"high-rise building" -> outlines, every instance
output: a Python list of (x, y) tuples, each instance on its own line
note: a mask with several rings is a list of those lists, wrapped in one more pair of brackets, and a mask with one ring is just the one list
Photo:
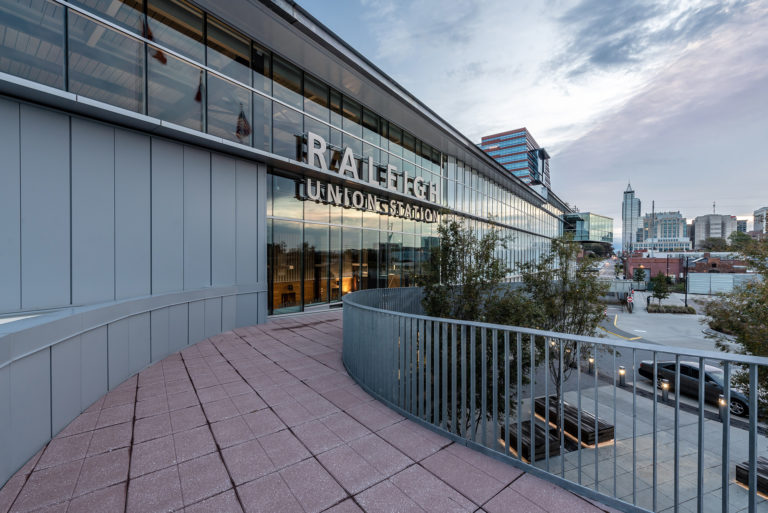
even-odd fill
[(693, 223), (693, 231), (691, 238), (694, 244), (694, 249), (699, 249), (704, 241), (709, 238), (721, 238), (727, 240), (733, 232), (737, 231), (737, 220), (735, 216), (716, 214), (709, 214), (702, 216), (696, 217)]
[(754, 220), (753, 231), (763, 234), (768, 233), (768, 207), (763, 207), (753, 212)]
[(622, 250), (630, 252), (634, 250), (634, 247), (637, 242), (642, 242), (643, 238), (643, 221), (641, 217), (641, 200), (635, 196), (635, 192), (632, 188), (630, 183), (624, 192), (622, 206)]
[(580, 242), (596, 242), (609, 244), (613, 244), (613, 219), (609, 217), (587, 212), (573, 212), (564, 215), (564, 232), (573, 234), (574, 240)]
[(688, 237), (686, 220), (678, 210), (677, 212), (670, 212), (646, 213), (643, 219), (643, 240), (655, 238), (677, 238)]
[(545, 149), (540, 147), (527, 129), (523, 127), (518, 129), (486, 136), (481, 139), (480, 148), (497, 161), (506, 169), (526, 183), (532, 185), (543, 184), (548, 190), (551, 186), (550, 179), (549, 160), (550, 156)]
[(737, 231), (741, 233), (746, 233), (747, 231), (747, 220), (737, 220)]

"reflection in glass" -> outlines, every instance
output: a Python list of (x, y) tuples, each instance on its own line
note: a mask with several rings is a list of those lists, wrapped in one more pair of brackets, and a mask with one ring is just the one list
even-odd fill
[(296, 181), (292, 179), (276, 175), (273, 175), (272, 197), (273, 203), (273, 215), (279, 217), (284, 217), (302, 219), (303, 215), (303, 202), (296, 199)]
[(273, 152), (279, 155), (296, 160), (300, 160), (302, 125), (303, 116), (298, 112), (284, 105), (273, 101)]
[(273, 56), (273, 94), (275, 98), (283, 101), (288, 104), (301, 109), (303, 105), (302, 95), (301, 70), (276, 56)]
[(392, 288), (401, 286), (402, 260), (402, 255), (403, 235), (400, 233), (388, 233), (388, 241), (387, 248), (389, 259), (387, 273), (387, 287)]
[(304, 224), (304, 305), (326, 302), (329, 300), (329, 277), (330, 251), (329, 226), (323, 225)]
[(273, 273), (273, 290), (272, 295), (273, 309), (274, 313), (282, 313), (301, 310), (301, 264), (302, 224), (297, 222), (273, 220), (272, 244), (268, 251), (272, 251)]
[(372, 230), (363, 230), (361, 277), (362, 278), (361, 287), (363, 289), (377, 288), (378, 272), (379, 240), (379, 232)]
[(0, 0), (0, 71), (56, 88), (64, 89), (64, 7), (47, 0)]
[[(303, 201), (304, 209), (304, 219), (308, 221), (313, 221), (327, 223), (329, 222), (329, 205), (318, 201), (308, 200)], [(321, 184), (317, 185), (323, 190), (325, 189), (325, 185)], [(302, 187), (306, 187), (306, 185), (302, 183)]]
[(268, 94), (272, 93), (271, 68), (271, 55), (269, 51), (259, 46), (254, 43), (252, 51), (253, 87)]
[(343, 98), (343, 116), (344, 116), (342, 129), (358, 137), (362, 137), (362, 114), (361, 105), (358, 103), (345, 96)]
[[(204, 93), (204, 78), (202, 70), (168, 54), (164, 62), (152, 58), (148, 59), (148, 115), (197, 130), (202, 131), (202, 121)], [(148, 56), (160, 50), (149, 45)]]
[(253, 120), (252, 127), (253, 147), (267, 152), (271, 151), (272, 141), (272, 101), (253, 92)]
[(251, 73), (250, 69), (251, 51), (251, 45), (250, 40), (216, 19), (208, 17), (207, 34), (207, 65), (211, 68), (220, 72), (246, 85), (251, 85)]
[(136, 40), (79, 15), (73, 11), (68, 15), (69, 55), (69, 92), (84, 96), (135, 112), (144, 112), (144, 44)]
[(207, 121), (208, 133), (226, 139), (250, 145), (252, 130), (250, 119), (251, 106), (250, 101), (252, 93), (246, 89), (209, 73), (207, 83), (208, 88)]
[[(182, 0), (152, 0), (148, 3), (147, 16), (148, 26), (145, 37), (198, 62), (204, 62), (203, 26), (203, 12)], [(169, 57), (159, 49), (154, 49), (149, 55), (161, 63)]]
[(329, 87), (323, 83), (309, 75), (305, 74), (304, 81), (304, 111), (324, 121), (329, 121)]
[(143, 0), (69, 0), (71, 4), (81, 7), (90, 12), (97, 14), (102, 18), (129, 29), (138, 34), (142, 34), (144, 22), (143, 9)]
[(330, 245), (331, 249), (330, 262), (330, 278), (331, 301), (338, 301), (341, 297), (341, 228), (336, 226), (330, 226)]
[(342, 239), (343, 247), (342, 286), (342, 294), (360, 290), (361, 280), (361, 261), (360, 257), (361, 249), (361, 230), (357, 228), (350, 228), (344, 227)]

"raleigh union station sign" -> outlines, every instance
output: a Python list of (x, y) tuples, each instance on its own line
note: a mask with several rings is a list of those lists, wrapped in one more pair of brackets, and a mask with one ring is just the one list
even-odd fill
[[(439, 196), (437, 184), (429, 182), (418, 176), (410, 177), (406, 171), (400, 172), (392, 165), (376, 165), (370, 156), (366, 160), (356, 159), (351, 148), (347, 147), (341, 151), (333, 150), (330, 167), (326, 159), (328, 145), (321, 136), (308, 131), (306, 139), (307, 143), (306, 155), (308, 164), (326, 171), (336, 172), (343, 178), (351, 177), (358, 180), (364, 180), (363, 166), (367, 166), (368, 183), (382, 189), (398, 192), (436, 205)], [(334, 205), (363, 210), (425, 222), (438, 222), (437, 208), (429, 208), (393, 199), (388, 199), (378, 195), (306, 177), (302, 199), (317, 201)]]

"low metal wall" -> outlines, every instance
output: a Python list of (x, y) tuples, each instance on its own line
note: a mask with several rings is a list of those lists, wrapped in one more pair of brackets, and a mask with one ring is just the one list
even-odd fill
[(189, 345), (221, 332), (266, 321), (266, 291), (232, 287), (221, 287), (159, 295), (87, 307), (71, 308), (36, 314), (28, 313), (29, 317), (0, 325), (0, 487), (58, 432), (104, 394), (144, 368)]
[[(758, 426), (758, 370), (768, 367), (768, 359), (581, 336), (420, 315), (420, 289), (389, 289), (361, 291), (344, 296), (343, 361), (350, 375), (367, 391), (400, 413), (445, 436), (581, 494), (625, 511), (699, 510), (720, 507), (722, 511), (757, 511), (757, 455), (768, 452), (764, 428)], [(723, 376), (722, 404), (746, 408), (747, 417), (737, 419), (728, 408), (707, 406), (710, 390), (703, 380), (696, 380), (697, 399), (682, 397), (681, 369), (693, 366)], [(747, 398), (730, 385), (732, 376), (743, 371), (747, 379)], [(744, 490), (737, 482), (735, 465), (744, 463), (750, 474)], [(524, 432), (532, 427), (541, 437), (528, 443)], [(665, 390), (660, 391), (653, 385), (663, 381)]]

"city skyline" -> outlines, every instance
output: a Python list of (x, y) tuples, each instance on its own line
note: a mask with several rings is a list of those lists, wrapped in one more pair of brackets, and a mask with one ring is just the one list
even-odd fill
[[(478, 144), (482, 135), (526, 125), (551, 155), (552, 189), (572, 205), (621, 219), (621, 194), (629, 180), (646, 201), (655, 200), (659, 210), (680, 210), (689, 218), (710, 213), (713, 200), (719, 212), (745, 218), (764, 205), (759, 192), (768, 189), (767, 150), (761, 142), (768, 133), (768, 119), (763, 114), (768, 104), (768, 69), (758, 63), (768, 50), (768, 33), (760, 29), (768, 18), (768, 1), (692, 2), (672, 6), (659, 1), (615, 7), (598, 0), (569, 1), (536, 5), (456, 3), (453, 9), (440, 9), (431, 1), (410, 4), (400, 1), (343, 0), (330, 10), (319, 0), (306, 0), (298, 3)], [(726, 166), (751, 180), (746, 191), (741, 180), (724, 180)], [(746, 148), (750, 151), (732, 151), (728, 148)]]

